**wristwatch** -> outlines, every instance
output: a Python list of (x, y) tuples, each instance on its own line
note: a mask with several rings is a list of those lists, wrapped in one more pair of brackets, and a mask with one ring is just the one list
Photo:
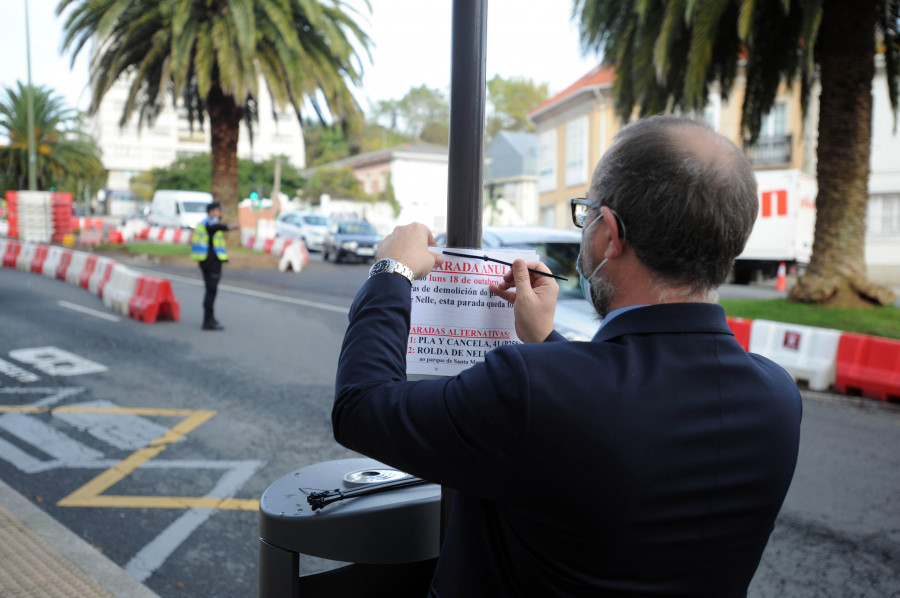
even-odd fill
[(412, 284), (415, 277), (413, 271), (407, 266), (395, 260), (388, 258), (383, 258), (373, 264), (369, 271), (369, 277), (379, 274), (386, 273), (394, 273), (402, 276)]

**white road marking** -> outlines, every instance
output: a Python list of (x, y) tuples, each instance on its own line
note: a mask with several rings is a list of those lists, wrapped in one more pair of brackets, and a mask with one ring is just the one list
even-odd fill
[[(149, 578), (190, 535), (217, 511), (213, 509), (193, 508), (184, 513), (132, 557), (125, 567), (126, 572), (136, 579), (142, 582)], [(237, 491), (264, 463), (256, 461), (248, 461), (226, 473), (206, 496), (211, 497), (232, 497)]]
[(106, 366), (52, 346), (13, 350), (9, 352), (9, 356), (19, 361), (27, 364), (51, 376), (71, 376), (102, 372), (109, 370)]
[[(344, 314), (349, 314), (349, 308), (316, 302), (243, 288), (220, 284), (218, 289), (254, 297), (329, 311)], [(197, 280), (170, 274), (161, 274), (157, 272), (147, 271), (156, 276), (173, 281), (189, 284), (196, 286), (203, 286), (202, 282)]]
[[(169, 426), (164, 426), (144, 417), (131, 414), (118, 414), (63, 412), (53, 412), (55, 417), (84, 432), (116, 448), (128, 451), (135, 451), (147, 446), (156, 439), (162, 436), (169, 430)], [(109, 401), (101, 400), (74, 404), (79, 407), (118, 407), (115, 403)]]
[(14, 387), (4, 388), (0, 387), (0, 394), (44, 394), (47, 396), (37, 401), (27, 405), (31, 407), (47, 407), (84, 391), (84, 388), (78, 387), (55, 388), (51, 387), (44, 387), (26, 388)]
[(122, 319), (118, 316), (117, 316), (89, 308), (62, 300), (58, 300), (57, 304), (62, 307), (75, 311), (90, 315), (113, 322), (117, 322)]
[(19, 382), (24, 383), (36, 382), (41, 378), (33, 373), (23, 369), (7, 361), (0, 359), (0, 373), (10, 377)]
[(59, 430), (32, 416), (15, 412), (0, 414), (0, 429), (36, 448), (51, 459), (47, 460), (29, 454), (7, 441), (0, 439), (0, 457), (15, 465), (19, 470), (30, 474), (60, 467), (77, 467), (82, 463), (96, 461), (105, 455), (71, 438)]

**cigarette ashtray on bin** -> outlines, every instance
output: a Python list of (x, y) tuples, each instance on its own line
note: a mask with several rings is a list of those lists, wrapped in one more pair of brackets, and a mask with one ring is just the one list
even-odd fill
[[(301, 468), (282, 477), (267, 488), (260, 500), (258, 598), (313, 596), (325, 591), (372, 595), (377, 591), (385, 591), (397, 596), (422, 596), (426, 594), (439, 550), (441, 489), (437, 484), (419, 483), (372, 494), (353, 497), (359, 490), (373, 489), (385, 483), (405, 483), (411, 476), (371, 459), (359, 458), (324, 462)], [(346, 565), (327, 571), (301, 576), (298, 571), (301, 555), (340, 561)], [(339, 498), (314, 510), (308, 499), (312, 493), (327, 493), (336, 496), (333, 491), (351, 498)]]

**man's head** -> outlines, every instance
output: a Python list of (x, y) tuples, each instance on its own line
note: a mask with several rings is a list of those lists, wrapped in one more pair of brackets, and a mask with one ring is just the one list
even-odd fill
[[(743, 249), (757, 215), (758, 205), (756, 179), (749, 161), (735, 145), (702, 123), (690, 119), (671, 116), (658, 116), (636, 122), (621, 130), (596, 167), (587, 197), (592, 203), (588, 211), (589, 227), (598, 217), (615, 218), (617, 234), (634, 252), (639, 262), (649, 270), (651, 279), (655, 284), (678, 290), (681, 295), (708, 296), (726, 279), (735, 259)], [(601, 261), (592, 259), (592, 265)]]
[(222, 218), (222, 208), (220, 202), (212, 202), (207, 205), (207, 212), (210, 217)]

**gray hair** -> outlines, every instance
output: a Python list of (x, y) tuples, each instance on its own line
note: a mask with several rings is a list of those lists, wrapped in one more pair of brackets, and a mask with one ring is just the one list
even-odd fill
[(757, 183), (750, 161), (734, 144), (714, 131), (704, 123), (687, 118), (672, 116), (656, 116), (630, 124), (619, 132), (597, 166), (591, 185), (591, 198), (598, 201), (596, 209), (603, 205), (609, 206), (627, 227), (626, 239), (642, 263), (649, 268), (654, 279), (672, 287), (682, 288), (693, 294), (711, 294), (726, 278), (746, 243), (758, 212)]

